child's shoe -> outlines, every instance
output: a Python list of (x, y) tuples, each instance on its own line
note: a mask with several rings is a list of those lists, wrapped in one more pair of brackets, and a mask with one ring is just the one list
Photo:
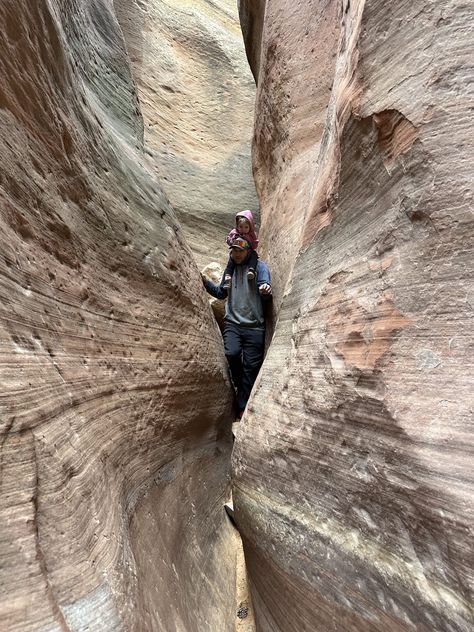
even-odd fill
[(228, 274), (224, 277), (223, 289), (229, 290), (228, 289), (230, 288), (231, 284), (232, 276)]
[(255, 271), (253, 268), (249, 268), (247, 272), (247, 278), (250, 282), (251, 281), (255, 279)]

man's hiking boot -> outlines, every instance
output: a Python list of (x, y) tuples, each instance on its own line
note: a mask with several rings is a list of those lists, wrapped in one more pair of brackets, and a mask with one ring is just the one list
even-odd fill
[(232, 276), (227, 274), (224, 278), (224, 282), (222, 287), (227, 290), (230, 289), (232, 278)]
[(253, 268), (249, 268), (247, 272), (247, 278), (250, 282), (251, 281), (255, 279), (255, 271)]

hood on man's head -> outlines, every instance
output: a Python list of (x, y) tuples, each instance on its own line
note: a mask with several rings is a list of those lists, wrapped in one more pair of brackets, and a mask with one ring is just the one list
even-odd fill
[(255, 228), (253, 216), (251, 211), (249, 210), (243, 210), (245, 211), (238, 212), (235, 217), (235, 224), (237, 228), (238, 217), (242, 217), (248, 220), (250, 225), (251, 231), (255, 232)]
[(236, 240), (235, 238), (229, 247), (231, 249), (235, 248), (241, 250), (243, 250), (250, 249), (250, 245), (248, 241), (240, 237), (236, 238)]

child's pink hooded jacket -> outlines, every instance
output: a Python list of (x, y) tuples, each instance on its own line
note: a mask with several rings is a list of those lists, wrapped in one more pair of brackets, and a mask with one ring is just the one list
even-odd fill
[(236, 227), (230, 231), (227, 237), (226, 242), (230, 246), (236, 237), (240, 237), (247, 240), (253, 250), (257, 249), (259, 242), (256, 232), (252, 212), (249, 210), (243, 210), (245, 211), (238, 212), (235, 217), (235, 223), (237, 227), (237, 221), (239, 217), (243, 217), (247, 219), (250, 225), (250, 229), (249, 233), (245, 234), (239, 233)]

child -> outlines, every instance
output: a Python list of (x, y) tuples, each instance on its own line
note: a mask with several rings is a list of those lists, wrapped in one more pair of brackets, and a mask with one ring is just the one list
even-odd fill
[[(232, 229), (227, 236), (226, 242), (230, 246), (237, 237), (241, 237), (247, 241), (251, 248), (248, 263), (249, 264), (247, 275), (248, 280), (253, 280), (255, 277), (255, 270), (257, 265), (258, 257), (256, 250), (259, 243), (255, 229), (252, 213), (250, 210), (245, 210), (236, 214), (235, 221), (235, 228)], [(234, 260), (230, 257), (224, 273), (224, 280), (223, 289), (230, 289), (231, 280), (234, 270)]]

